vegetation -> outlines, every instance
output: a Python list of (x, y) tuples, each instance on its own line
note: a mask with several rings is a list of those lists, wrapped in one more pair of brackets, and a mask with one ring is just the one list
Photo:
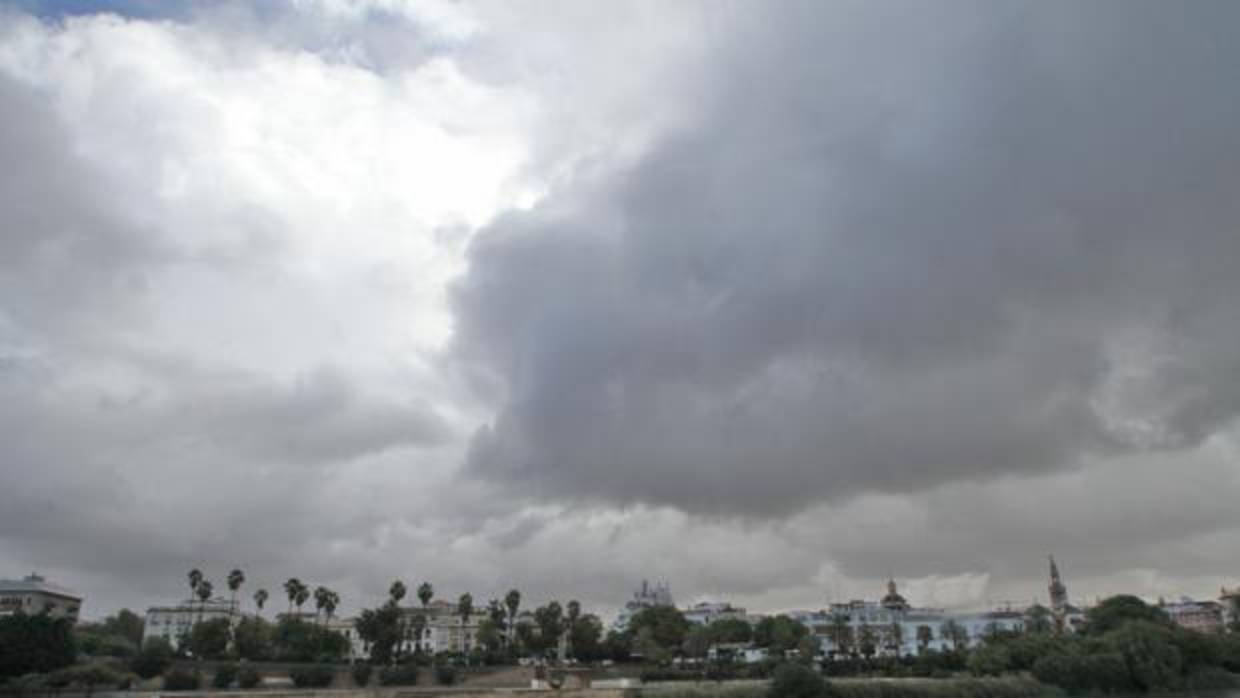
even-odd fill
[(236, 679), (238, 687), (244, 689), (254, 688), (260, 685), (262, 680), (260, 675), (257, 670), (252, 667), (242, 667), (238, 673)]
[(361, 662), (353, 665), (351, 673), (355, 685), (359, 687), (365, 687), (369, 684), (372, 673), (372, 664)]
[(77, 651), (72, 621), (66, 618), (54, 618), (46, 614), (31, 615), (16, 613), (0, 618), (0, 680), (32, 673), (47, 673), (70, 665), (74, 662)]
[(184, 669), (173, 669), (164, 675), (163, 688), (167, 691), (190, 691), (197, 690), (201, 687), (202, 679), (201, 673), (196, 670), (192, 671)]
[(804, 665), (796, 663), (786, 663), (779, 666), (776, 670), (770, 687), (769, 698), (824, 698), (827, 694), (827, 685), (820, 673)]
[(322, 688), (331, 685), (334, 678), (334, 671), (332, 667), (327, 665), (313, 665), (304, 667), (299, 667), (291, 670), (289, 676), (295, 686), (299, 688)]
[(162, 674), (170, 664), (174, 655), (174, 650), (168, 641), (161, 637), (153, 637), (146, 641), (138, 655), (131, 660), (130, 669), (140, 677), (148, 679)]
[(212, 685), (214, 688), (223, 689), (229, 688), (238, 678), (238, 669), (237, 665), (227, 664), (217, 668), (212, 679)]
[(404, 664), (391, 667), (386, 667), (379, 672), (379, 684), (383, 686), (411, 686), (416, 685), (418, 677), (418, 667), (414, 664)]

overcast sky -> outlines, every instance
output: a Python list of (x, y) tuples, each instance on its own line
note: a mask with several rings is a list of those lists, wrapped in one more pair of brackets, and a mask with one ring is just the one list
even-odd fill
[(184, 598), (186, 570), (199, 566), (219, 589), (233, 566), (274, 593), (288, 576), (338, 589), (348, 612), (378, 602), (393, 578), (484, 601), (517, 586), (530, 603), (575, 598), (606, 616), (646, 577), (669, 582), (679, 601), (726, 598), (755, 610), (821, 607), (833, 600), (876, 596), (892, 574), (915, 604), (973, 608), (1045, 597), (1046, 554), (1057, 556), (1076, 602), (1115, 592), (1210, 597), (1240, 580), (1240, 230), (1240, 3), (1203, 1), (677, 2), (302, 0), (287, 2), (0, 2), (0, 578), (36, 571), (85, 594), (87, 617)]

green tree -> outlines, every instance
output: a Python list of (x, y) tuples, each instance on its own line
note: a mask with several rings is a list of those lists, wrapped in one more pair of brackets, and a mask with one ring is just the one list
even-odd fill
[(1142, 620), (1129, 620), (1117, 629), (1106, 634), (1102, 639), (1105, 644), (1113, 649), (1123, 657), (1133, 684), (1142, 691), (1175, 689), (1180, 685), (1181, 672), (1183, 664), (1180, 651), (1175, 645), (1171, 629), (1164, 624)]
[(461, 618), (462, 630), (462, 650), (468, 653), (469, 649), (467, 639), (468, 637), (466, 629), (469, 624), (470, 618), (473, 612), (473, 602), (472, 595), (467, 592), (459, 596), (457, 607), (457, 615)]
[(407, 589), (405, 584), (399, 580), (394, 580), (389, 588), (389, 597), (392, 604), (399, 605), (400, 603), (407, 594)]
[(223, 657), (227, 650), (231, 635), (231, 626), (228, 618), (216, 618), (209, 620), (201, 621), (194, 626), (190, 633), (189, 642), (189, 649), (197, 659), (218, 659)]
[(971, 653), (967, 661), (968, 668), (974, 676), (998, 676), (1008, 670), (1011, 660), (1008, 650), (1002, 643), (986, 643)]
[(128, 609), (121, 609), (116, 615), (105, 618), (103, 625), (105, 632), (126, 638), (137, 647), (142, 644), (145, 626), (144, 618)]
[(534, 615), (539, 634), (537, 646), (538, 651), (546, 653), (556, 648), (560, 635), (563, 631), (563, 610), (560, 604), (554, 600), (543, 606), (535, 609)]
[(141, 678), (148, 679), (162, 674), (171, 663), (175, 653), (169, 641), (162, 637), (151, 637), (143, 644), (137, 656), (132, 659), (130, 665), (131, 670)]
[(288, 614), (291, 616), (293, 612), (294, 604), (303, 586), (302, 582), (298, 578), (294, 577), (289, 579), (284, 583), (283, 588), (286, 594), (288, 601)]
[(305, 585), (301, 585), (297, 590), (294, 601), (299, 617), (301, 613), (301, 609), (304, 604), (310, 597), (310, 591), (309, 587)]
[(260, 588), (254, 594), (253, 599), (257, 608), (256, 615), (261, 616), (263, 608), (269, 597), (269, 593), (266, 589)]
[(809, 629), (803, 624), (785, 615), (764, 617), (753, 629), (753, 643), (759, 647), (767, 648), (769, 652), (778, 655), (783, 655), (791, 650), (796, 649), (801, 640), (809, 634)]
[(237, 606), (237, 592), (245, 581), (245, 576), (242, 570), (234, 568), (227, 576), (226, 582), (230, 592), (230, 612), (229, 610), (230, 619)]
[(565, 626), (567, 642), (567, 653), (569, 657), (575, 657), (573, 643), (572, 645), (573, 632), (581, 616), (581, 606), (580, 602), (574, 599), (569, 601), (566, 606), (565, 621)]
[(961, 652), (967, 649), (969, 640), (967, 630), (962, 626), (953, 620), (949, 619), (943, 625), (941, 629), (942, 637), (950, 642), (955, 651)]
[(868, 659), (872, 658), (875, 654), (877, 650), (877, 636), (872, 626), (867, 622), (863, 622), (860, 627), (858, 635), (858, 648), (861, 655)]
[(1126, 623), (1133, 621), (1143, 621), (1158, 625), (1169, 625), (1170, 621), (1162, 610), (1146, 603), (1138, 597), (1130, 595), (1116, 595), (1106, 599), (1086, 612), (1086, 632), (1091, 635), (1100, 636), (1117, 629)]
[(751, 641), (753, 637), (753, 627), (746, 621), (734, 618), (718, 620), (705, 626), (711, 643), (746, 643)]
[(197, 595), (200, 601), (199, 616), (199, 622), (201, 622), (205, 609), (206, 602), (210, 600), (213, 592), (213, 586), (211, 582), (204, 579), (198, 584), (197, 591)]
[(934, 637), (932, 627), (928, 625), (922, 624), (917, 627), (916, 632), (916, 640), (918, 647), (919, 654), (927, 651)]
[(203, 573), (198, 568), (193, 568), (188, 572), (187, 577), (191, 592), (190, 597), (191, 603), (193, 599), (198, 597), (198, 590), (204, 579)]
[(521, 593), (515, 588), (509, 590), (505, 596), (504, 601), (505, 606), (508, 612), (508, 621), (506, 629), (509, 642), (512, 643), (515, 639), (515, 630), (516, 620), (520, 605), (521, 599)]
[(281, 661), (309, 662), (314, 661), (336, 661), (348, 655), (349, 642), (342, 634), (312, 623), (306, 622), (297, 617), (284, 617), (276, 624), (272, 642), (274, 658)]
[(669, 652), (681, 647), (690, 629), (690, 624), (679, 610), (670, 606), (657, 606), (644, 609), (633, 615), (629, 622), (628, 631), (634, 639), (633, 650), (645, 653), (639, 646), (637, 641), (643, 630), (649, 630), (649, 641), (654, 643), (662, 650)]
[(356, 631), (365, 644), (368, 651), (371, 663), (378, 665), (387, 665), (394, 660), (396, 650), (403, 639), (402, 618), (401, 611), (395, 603), (390, 602), (378, 608), (363, 610), (356, 621)]
[(1027, 609), (1025, 616), (1025, 623), (1024, 628), (1026, 633), (1031, 634), (1044, 634), (1049, 633), (1054, 629), (1054, 625), (1052, 615), (1049, 609), (1042, 605), (1035, 603)]
[(434, 589), (430, 582), (424, 582), (417, 588), (417, 596), (419, 599), (424, 610), (433, 598), (434, 596)]
[(234, 630), (234, 643), (238, 656), (246, 660), (257, 661), (268, 659), (272, 653), (272, 640), (273, 630), (270, 624), (262, 618), (256, 617), (243, 617), (237, 624)]
[(574, 657), (581, 661), (596, 661), (603, 659), (601, 641), (604, 629), (601, 621), (596, 615), (587, 613), (580, 616), (570, 631), (570, 641), (574, 651)]
[(842, 655), (851, 655), (854, 649), (852, 628), (848, 621), (847, 617), (841, 613), (836, 613), (832, 616), (830, 633), (836, 652)]
[(786, 663), (779, 666), (775, 671), (768, 694), (768, 698), (823, 698), (829, 694), (827, 684), (819, 673), (811, 668), (799, 663)]
[(0, 680), (30, 673), (46, 673), (72, 664), (76, 655), (76, 645), (72, 630), (72, 620), (62, 617), (56, 619), (45, 613), (33, 614), (15, 613), (0, 618)]

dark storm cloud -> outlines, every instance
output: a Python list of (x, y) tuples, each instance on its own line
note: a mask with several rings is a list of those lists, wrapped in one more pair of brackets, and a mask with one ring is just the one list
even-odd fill
[(503, 401), (494, 422), (475, 434), (468, 471), (538, 496), (669, 504), (694, 512), (772, 514), (863, 491), (915, 491), (948, 481), (1070, 468), (1086, 456), (1189, 447), (1231, 424), (1239, 411), (1240, 274), (1240, 138), (1240, 53), (1225, 33), (1240, 13), (1229, 3), (947, 4), (924, 7), (808, 3), (763, 8), (762, 16), (739, 15), (716, 45), (707, 100), (692, 125), (667, 134), (633, 165), (592, 164), (532, 211), (505, 216), (478, 238), (456, 297), (458, 355), (490, 379)]

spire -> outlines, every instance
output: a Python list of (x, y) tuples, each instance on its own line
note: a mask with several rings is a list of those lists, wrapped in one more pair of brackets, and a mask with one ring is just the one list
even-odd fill
[(1050, 573), (1050, 580), (1048, 586), (1048, 592), (1051, 608), (1057, 631), (1061, 631), (1064, 629), (1068, 607), (1067, 587), (1063, 584), (1059, 570), (1052, 555), (1048, 556)]

